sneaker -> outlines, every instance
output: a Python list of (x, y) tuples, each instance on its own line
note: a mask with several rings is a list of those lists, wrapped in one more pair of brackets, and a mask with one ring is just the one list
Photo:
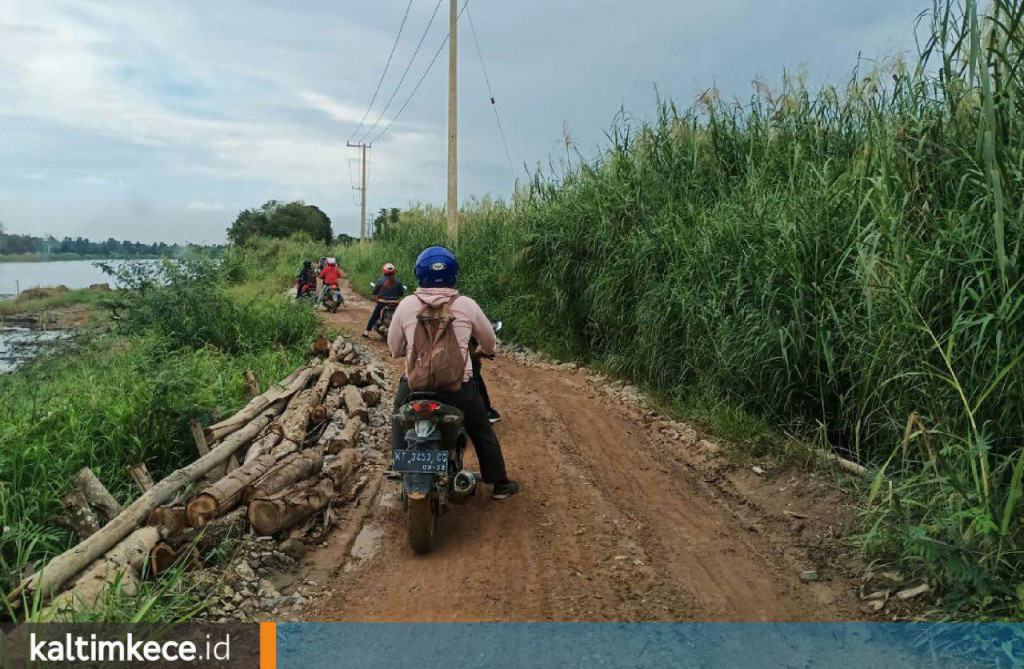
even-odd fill
[(493, 499), (499, 500), (506, 498), (519, 492), (520, 487), (518, 483), (507, 479), (506, 481), (494, 484), (492, 494)]
[(501, 415), (497, 411), (493, 409), (488, 409), (488, 418), (490, 423), (494, 424), (501, 421)]
[(370, 338), (370, 332), (368, 331), (366, 331), (362, 333), (362, 337), (368, 339)]

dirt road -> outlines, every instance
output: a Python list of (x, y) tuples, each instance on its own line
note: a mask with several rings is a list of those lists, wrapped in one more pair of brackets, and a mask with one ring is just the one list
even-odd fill
[[(700, 438), (692, 429), (671, 430), (659, 419), (600, 391), (586, 371), (568, 371), (500, 358), (483, 369), (494, 403), (505, 417), (497, 426), (511, 476), (522, 483), (521, 494), (498, 502), (483, 494), (439, 519), (436, 551), (421, 557), (409, 549), (395, 483), (385, 483), (378, 505), (342, 569), (329, 581), (329, 593), (306, 612), (309, 620), (354, 621), (815, 621), (860, 619), (853, 581), (845, 575), (836, 551), (840, 499), (829, 485), (803, 472), (771, 471), (764, 478), (725, 461), (713, 440)], [(329, 324), (357, 334), (366, 326), (370, 304), (356, 298), (345, 311), (327, 317)], [(321, 565), (346, 558), (321, 554), (311, 557)], [(815, 569), (819, 580), (803, 583), (800, 575)], [(384, 361), (397, 379), (401, 361)], [(373, 346), (385, 356), (385, 345), (375, 336)]]

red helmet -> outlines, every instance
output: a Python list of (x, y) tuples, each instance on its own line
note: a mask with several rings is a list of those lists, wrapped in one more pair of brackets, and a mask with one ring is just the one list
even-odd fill
[(396, 272), (395, 266), (391, 263), (384, 263), (382, 270), (384, 275), (394, 275)]

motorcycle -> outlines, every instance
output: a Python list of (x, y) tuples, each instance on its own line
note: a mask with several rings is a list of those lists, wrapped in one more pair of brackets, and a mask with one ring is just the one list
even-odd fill
[(339, 307), (345, 305), (344, 297), (338, 284), (326, 284), (321, 288), (320, 301), (324, 308), (332, 313), (336, 313)]
[(299, 287), (297, 291), (297, 299), (311, 298), (316, 296), (316, 288), (315, 283), (307, 283)]
[[(476, 494), (480, 474), (464, 469), (463, 458), (468, 440), (462, 412), (458, 408), (444, 404), (444, 396), (440, 393), (419, 391), (411, 393), (405, 402), (392, 417), (392, 430), (403, 435), (405, 448), (392, 452), (392, 468), (386, 474), (390, 479), (403, 481), (402, 498), (407, 516), (407, 528), (410, 544), (414, 552), (421, 554), (428, 553), (434, 548), (437, 517), (446, 510), (448, 504), (463, 505)], [(495, 324), (496, 331), (501, 328), (501, 322)]]
[[(385, 305), (381, 311), (380, 316), (376, 324), (374, 329), (382, 338), (387, 339), (390, 326), (395, 310), (401, 300), (394, 300), (378, 299), (378, 303)], [(371, 288), (375, 287), (372, 281), (370, 283)], [(403, 284), (403, 289), (407, 288)]]

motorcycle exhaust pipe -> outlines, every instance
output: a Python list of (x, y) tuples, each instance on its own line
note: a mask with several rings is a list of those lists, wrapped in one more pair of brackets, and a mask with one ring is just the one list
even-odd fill
[(452, 491), (449, 498), (452, 503), (460, 505), (466, 503), (475, 493), (477, 485), (477, 479), (474, 473), (466, 470), (462, 470), (454, 477)]

